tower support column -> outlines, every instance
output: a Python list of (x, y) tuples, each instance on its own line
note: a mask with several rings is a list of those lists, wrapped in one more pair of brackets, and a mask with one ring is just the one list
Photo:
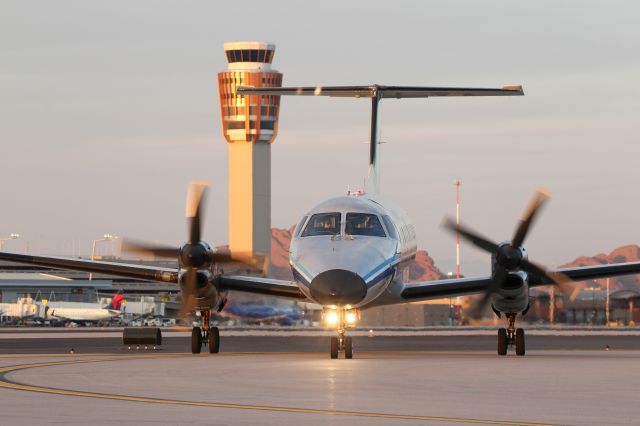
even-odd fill
[(270, 143), (236, 142), (229, 145), (229, 247), (232, 252), (250, 252), (255, 251), (268, 256), (270, 255), (271, 197), (271, 147)]

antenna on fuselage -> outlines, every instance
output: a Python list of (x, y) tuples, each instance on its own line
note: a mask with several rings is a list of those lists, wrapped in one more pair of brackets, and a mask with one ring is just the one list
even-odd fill
[(507, 85), (502, 88), (461, 88), (439, 87), (389, 86), (374, 85), (365, 86), (297, 87), (272, 87), (266, 88), (258, 87), (238, 86), (236, 92), (239, 95), (284, 96), (290, 95), (296, 96), (323, 96), (338, 97), (371, 98), (371, 120), (370, 139), (369, 168), (365, 188), (368, 193), (379, 194), (379, 127), (378, 123), (379, 113), (379, 103), (381, 99), (388, 98), (402, 99), (407, 98), (421, 98), (451, 96), (522, 96), (524, 93), (521, 85)]

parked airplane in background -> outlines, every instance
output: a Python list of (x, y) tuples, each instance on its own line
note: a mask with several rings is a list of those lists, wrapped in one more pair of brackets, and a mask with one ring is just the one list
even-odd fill
[[(511, 240), (497, 244), (464, 227), (459, 228), (462, 236), (491, 255), (492, 274), (485, 277), (455, 279), (407, 284), (401, 278), (416, 252), (416, 235), (414, 227), (404, 211), (378, 196), (378, 103), (383, 98), (419, 98), (443, 96), (485, 96), (524, 95), (520, 85), (496, 89), (417, 87), (392, 87), (372, 85), (343, 87), (261, 88), (238, 88), (238, 95), (263, 96), (301, 95), (370, 98), (372, 103), (369, 173), (365, 192), (358, 192), (324, 201), (305, 214), (295, 229), (290, 250), (290, 262), (294, 276), (293, 281), (224, 274), (220, 266), (227, 261), (252, 261), (251, 254), (214, 251), (209, 244), (201, 240), (203, 200), (207, 185), (201, 182), (192, 182), (187, 195), (188, 242), (180, 247), (133, 243), (128, 247), (156, 255), (178, 259), (180, 267), (176, 269), (63, 258), (0, 253), (0, 259), (66, 269), (73, 269), (156, 281), (180, 283), (182, 292), (184, 313), (201, 312), (202, 327), (192, 327), (191, 352), (199, 354), (204, 339), (212, 354), (219, 351), (219, 329), (210, 325), (211, 311), (223, 309), (230, 290), (284, 297), (322, 304), (326, 323), (337, 330), (337, 336), (331, 338), (330, 355), (335, 359), (342, 351), (347, 359), (353, 356), (352, 339), (345, 334), (347, 329), (356, 325), (361, 310), (369, 307), (478, 293), (483, 294), (478, 311), (490, 304), (495, 312), (507, 318), (507, 327), (498, 330), (498, 353), (505, 356), (508, 345), (515, 345), (517, 355), (525, 354), (524, 330), (515, 328), (515, 318), (529, 310), (529, 287), (556, 284), (566, 290), (569, 280), (579, 281), (640, 272), (640, 262), (554, 270), (549, 270), (529, 260), (523, 244), (534, 218), (547, 197), (543, 192), (538, 192), (522, 217)], [(447, 228), (456, 227), (447, 221)]]
[(239, 304), (232, 301), (228, 300), (223, 310), (216, 314), (216, 317), (223, 319), (237, 319), (247, 323), (276, 323), (282, 325), (293, 325), (303, 320), (303, 312), (298, 306), (288, 307), (278, 307), (250, 304)]
[(86, 321), (95, 322), (108, 320), (121, 315), (121, 310), (124, 300), (122, 292), (118, 292), (107, 306), (102, 306), (98, 303), (62, 302), (50, 302), (43, 300), (42, 302), (45, 307), (45, 318), (53, 317), (73, 321)]

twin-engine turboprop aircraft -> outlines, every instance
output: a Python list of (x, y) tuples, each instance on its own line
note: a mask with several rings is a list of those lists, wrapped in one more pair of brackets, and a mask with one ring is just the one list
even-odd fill
[[(362, 310), (370, 307), (479, 293), (483, 295), (475, 313), (490, 304), (497, 316), (506, 315), (507, 327), (498, 330), (498, 353), (505, 356), (508, 346), (514, 346), (518, 355), (525, 354), (524, 330), (515, 328), (516, 316), (525, 314), (529, 308), (529, 287), (554, 284), (566, 290), (569, 281), (579, 281), (640, 272), (640, 262), (555, 270), (548, 270), (527, 259), (523, 243), (537, 212), (547, 197), (543, 191), (537, 193), (521, 219), (511, 240), (497, 244), (464, 227), (459, 229), (462, 236), (491, 255), (492, 274), (485, 277), (453, 279), (407, 284), (402, 279), (405, 270), (417, 252), (415, 228), (402, 210), (378, 196), (378, 102), (385, 98), (415, 98), (445, 96), (489, 96), (524, 95), (521, 86), (509, 86), (498, 89), (416, 87), (392, 87), (374, 85), (345, 87), (259, 88), (238, 88), (238, 94), (248, 96), (302, 95), (371, 98), (372, 104), (369, 173), (365, 192), (357, 192), (323, 201), (303, 216), (295, 230), (290, 249), (290, 260), (294, 281), (225, 274), (220, 266), (227, 262), (256, 263), (255, 254), (215, 252), (201, 237), (203, 201), (207, 185), (201, 182), (192, 182), (187, 195), (188, 242), (180, 247), (132, 243), (129, 248), (179, 260), (178, 269), (73, 259), (0, 253), (0, 259), (58, 268), (88, 271), (154, 281), (180, 283), (183, 299), (183, 313), (201, 312), (202, 326), (192, 328), (191, 352), (200, 353), (204, 341), (212, 354), (219, 351), (219, 329), (210, 325), (211, 313), (224, 308), (229, 290), (269, 295), (318, 303), (323, 306), (325, 322), (337, 330), (337, 336), (331, 338), (330, 355), (336, 359), (341, 351), (347, 359), (353, 357), (353, 344), (345, 330), (356, 325)], [(452, 230), (457, 226), (448, 221), (444, 224)]]

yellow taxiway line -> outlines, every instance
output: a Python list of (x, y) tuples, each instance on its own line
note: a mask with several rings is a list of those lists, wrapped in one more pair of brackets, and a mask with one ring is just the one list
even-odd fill
[(71, 390), (21, 384), (5, 379), (8, 373), (26, 369), (64, 365), (139, 359), (184, 357), (189, 355), (169, 354), (171, 355), (154, 355), (124, 356), (103, 358), (81, 359), (15, 365), (0, 367), (0, 389), (7, 389), (49, 394), (103, 399), (171, 405), (221, 408), (291, 413), (374, 418), (439, 422), (451, 422), (469, 424), (481, 424), (527, 426), (554, 426), (550, 424), (543, 423), (481, 419), (459, 418), (416, 415), (407, 415), (388, 413), (302, 408), (232, 403), (225, 403), (190, 401), (134, 396)]

